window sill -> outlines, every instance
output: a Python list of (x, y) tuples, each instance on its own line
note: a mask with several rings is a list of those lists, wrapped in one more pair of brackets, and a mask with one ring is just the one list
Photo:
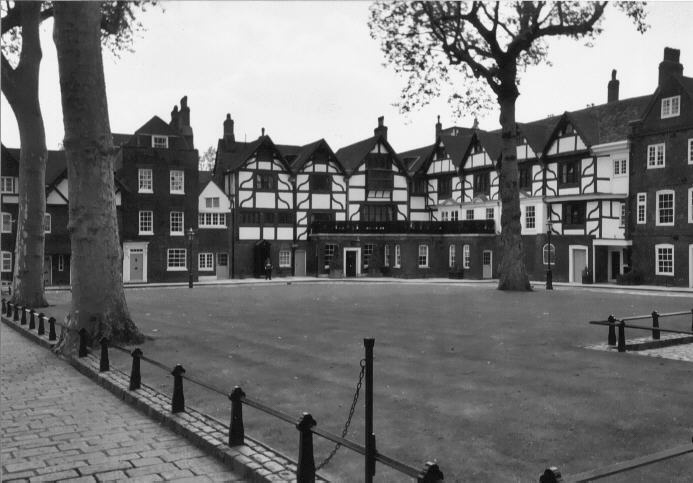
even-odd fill
[(152, 232), (139, 232), (138, 235), (141, 236), (152, 236), (155, 234)]
[(198, 268), (198, 271), (201, 272), (213, 272), (214, 270), (214, 268)]
[(169, 195), (170, 194), (174, 195), (185, 195), (185, 192), (181, 191), (170, 191)]
[(661, 169), (666, 167), (665, 164), (661, 164), (663, 165), (647, 165), (647, 169)]
[(201, 229), (225, 229), (228, 227), (224, 225), (199, 225), (198, 228)]
[(665, 276), (674, 277), (674, 273), (664, 273), (656, 272), (655, 274), (658, 276)]
[(170, 236), (183, 236), (186, 235), (182, 232), (170, 232)]
[(139, 189), (138, 194), (153, 194), (153, 190), (140, 190)]
[(656, 225), (654, 226), (661, 227), (672, 227), (674, 226), (674, 222), (670, 222), (672, 223), (656, 223)]
[(176, 271), (180, 272), (184, 271), (188, 271), (189, 270), (185, 267), (167, 267), (167, 271)]

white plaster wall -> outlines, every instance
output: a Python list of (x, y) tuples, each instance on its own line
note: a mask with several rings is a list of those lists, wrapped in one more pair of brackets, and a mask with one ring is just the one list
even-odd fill
[(275, 235), (275, 231), (276, 231), (274, 227), (263, 227), (262, 230), (262, 238), (266, 240), (272, 240), (276, 239)]
[(279, 201), (278, 199), (277, 207), (280, 209), (293, 209), (293, 192), (279, 192), (278, 195)]
[(276, 231), (276, 239), (279, 240), (292, 240), (293, 238), (293, 229), (290, 227), (279, 227)]
[(333, 194), (334, 201), (333, 204), (333, 208), (342, 210), (346, 208), (346, 194), (344, 193), (340, 193), (338, 194)]
[(420, 196), (412, 196), (410, 199), (410, 206), (412, 210), (426, 209), (425, 199), (424, 197)]
[(275, 200), (276, 202), (274, 193), (260, 192), (256, 192), (255, 197), (256, 195), (256, 208), (268, 208), (275, 209), (276, 207)]
[(393, 181), (394, 187), (397, 188), (402, 188), (406, 189), (407, 187), (407, 178), (404, 176), (399, 175), (395, 175)]
[(330, 194), (312, 194), (312, 205), (313, 209), (330, 209)]
[(254, 192), (249, 190), (239, 190), (238, 199), (239, 207), (244, 208), (253, 208), (253, 196), (252, 196)]
[(239, 227), (239, 240), (260, 240), (260, 227)]
[(352, 201), (365, 201), (365, 189), (363, 188), (350, 188), (349, 191), (349, 200)]
[(406, 190), (394, 190), (392, 194), (393, 201), (398, 202), (406, 202), (408, 197), (408, 194)]

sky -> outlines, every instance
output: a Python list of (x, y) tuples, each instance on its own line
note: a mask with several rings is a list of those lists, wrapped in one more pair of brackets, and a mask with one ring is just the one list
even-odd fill
[[(443, 126), (472, 126), (472, 116), (456, 117), (444, 98), (416, 112), (402, 115), (394, 105), (405, 82), (385, 63), (378, 42), (371, 38), (367, 24), (370, 2), (193, 2), (162, 2), (139, 16), (145, 28), (135, 39), (133, 53), (125, 52), (118, 58), (104, 50), (104, 61), (111, 130), (117, 133), (132, 133), (155, 115), (169, 122), (171, 109), (187, 95), (196, 147), (201, 153), (218, 142), (227, 112), (234, 118), (236, 140), (256, 140), (264, 127), (275, 143), (303, 145), (324, 137), (334, 150), (371, 136), (380, 115), (385, 117), (390, 144), (399, 152), (434, 143), (436, 117), (440, 115)], [(564, 38), (550, 40), (548, 64), (532, 67), (522, 75), (516, 113), (518, 122), (526, 122), (605, 102), (612, 68), (618, 71), (621, 99), (649, 94), (656, 88), (658, 66), (666, 46), (680, 49), (684, 75), (693, 76), (693, 1), (648, 3), (650, 30), (641, 36), (623, 14), (612, 9), (607, 14), (602, 35), (588, 48), (583, 41)], [(42, 24), (43, 61), (41, 67), (40, 98), (49, 150), (58, 148), (64, 136), (55, 48), (52, 39), (52, 21)], [(19, 148), (19, 137), (13, 112), (2, 95), (0, 133), (4, 145)], [(498, 111), (495, 107), (478, 119), (481, 129), (498, 129)]]

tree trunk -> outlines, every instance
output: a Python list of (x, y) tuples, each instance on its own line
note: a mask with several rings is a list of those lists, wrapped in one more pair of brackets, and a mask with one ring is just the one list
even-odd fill
[(513, 87), (503, 90), (498, 97), (500, 108), (500, 120), (502, 135), (502, 149), (500, 179), (500, 196), (502, 204), (501, 225), (501, 260), (499, 270), (499, 280), (498, 289), (525, 291), (531, 288), (526, 270), (521, 232), (521, 212), (520, 208), (517, 159), (516, 155), (517, 135), (515, 116), (515, 104), (518, 94), (514, 79), (506, 84)]
[(100, 2), (55, 2), (54, 40), (57, 48), (65, 135), (64, 143), (68, 166), (69, 196), (69, 219), (68, 230), (71, 237), (72, 303), (68, 321), (68, 330), (63, 331), (57, 349), (66, 352), (73, 352), (78, 342), (78, 330), (86, 327), (90, 343), (95, 344), (104, 336), (113, 342), (141, 342), (143, 337), (129, 316), (122, 283), (122, 255), (117, 226), (114, 181), (114, 151), (110, 129), (100, 41)]
[(43, 222), (45, 211), (45, 173), (47, 154), (44, 125), (38, 97), (39, 79), (39, 69), (42, 56), (39, 37), (40, 12), (41, 2), (25, 2), (14, 6), (20, 11), (22, 32), (22, 50), (19, 63), (16, 69), (7, 69), (8, 65), (3, 62), (2, 90), (12, 108), (17, 120), (20, 137), (20, 150), (18, 192), (18, 213), (16, 223), (15, 261), (12, 285), (13, 290), (11, 299), (14, 303), (31, 307), (45, 307), (47, 303), (45, 297), (43, 280), (45, 235)]

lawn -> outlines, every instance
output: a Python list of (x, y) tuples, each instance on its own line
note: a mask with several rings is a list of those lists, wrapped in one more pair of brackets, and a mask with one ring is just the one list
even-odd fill
[[(339, 434), (351, 402), (363, 356), (363, 337), (375, 337), (375, 429), (378, 451), (419, 468), (426, 460), (437, 459), (447, 481), (535, 481), (546, 466), (558, 465), (564, 474), (577, 473), (690, 442), (693, 434), (693, 402), (692, 363), (582, 348), (606, 340), (606, 328), (588, 325), (587, 320), (604, 319), (612, 312), (618, 316), (692, 309), (691, 297), (603, 292), (561, 287), (552, 292), (503, 293), (488, 285), (458, 284), (281, 284), (158, 289), (130, 289), (126, 293), (133, 319), (152, 340), (141, 346), (145, 355), (170, 365), (183, 364), (188, 374), (224, 389), (240, 384), (247, 394), (298, 418), (303, 411), (310, 412), (321, 427)], [(244, 411), (246, 432), (295, 458), (297, 454), (298, 431), (247, 407)], [(689, 481), (693, 459), (690, 454), (610, 481)], [(187, 383), (185, 402), (226, 421), (230, 416), (229, 400)], [(363, 481), (362, 459), (343, 448), (324, 472), (339, 481)], [(145, 364), (142, 381), (170, 393), (172, 378), (159, 369)], [(363, 442), (363, 399), (359, 401), (348, 438)], [(69, 293), (50, 293), (55, 315), (65, 314)], [(375, 481), (401, 481), (405, 479), (379, 463)], [(663, 318), (662, 326), (690, 330), (690, 316), (675, 322)], [(112, 363), (129, 371), (130, 357), (112, 351)], [(316, 462), (320, 462), (332, 447), (316, 437)]]

